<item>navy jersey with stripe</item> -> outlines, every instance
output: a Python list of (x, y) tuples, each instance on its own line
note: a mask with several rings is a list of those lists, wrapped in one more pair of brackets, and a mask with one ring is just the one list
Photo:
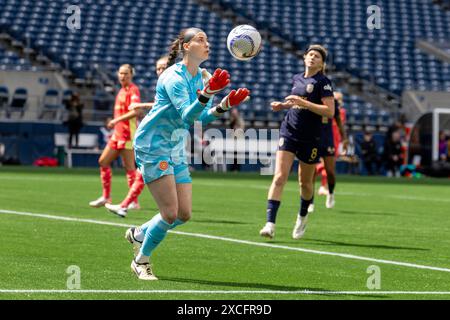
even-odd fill
[[(290, 108), (283, 121), (280, 128), (280, 135), (291, 140), (302, 142), (319, 142), (321, 136), (322, 124), (322, 116), (319, 115), (303, 107), (294, 107)], [(311, 77), (305, 78), (303, 73), (295, 75), (293, 78), (293, 86), (290, 94), (299, 96), (313, 103), (323, 105), (322, 98), (327, 97), (333, 97), (333, 91), (331, 81), (320, 72)]]
[[(332, 128), (332, 119), (327, 117), (322, 117), (321, 141), (321, 145), (326, 146), (330, 146), (334, 145), (333, 131)], [(336, 99), (335, 102), (335, 110), (334, 119), (336, 119), (340, 117), (340, 113), (338, 101)]]

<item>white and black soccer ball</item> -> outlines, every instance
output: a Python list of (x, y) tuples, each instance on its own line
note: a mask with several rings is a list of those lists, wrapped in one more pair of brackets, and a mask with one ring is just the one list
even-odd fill
[(261, 36), (257, 29), (252, 26), (248, 25), (239, 25), (232, 30), (229, 34), (227, 38), (227, 47), (232, 56), (237, 59), (243, 61), (247, 61), (251, 59), (257, 55), (261, 51), (262, 45)]

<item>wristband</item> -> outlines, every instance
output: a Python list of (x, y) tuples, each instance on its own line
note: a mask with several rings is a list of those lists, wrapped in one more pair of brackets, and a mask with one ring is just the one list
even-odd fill
[(216, 112), (220, 113), (221, 114), (226, 112), (227, 110), (222, 109), (220, 106), (216, 106)]
[(207, 104), (208, 103), (210, 98), (205, 96), (202, 94), (201, 93), (198, 97), (199, 102), (203, 104)]

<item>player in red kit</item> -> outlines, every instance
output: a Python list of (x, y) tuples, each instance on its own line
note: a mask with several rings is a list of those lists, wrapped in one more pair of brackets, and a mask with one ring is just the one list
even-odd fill
[[(111, 203), (111, 180), (112, 176), (111, 163), (120, 156), (124, 167), (126, 171), (128, 186), (131, 188), (135, 180), (136, 169), (132, 142), (137, 125), (136, 118), (137, 114), (136, 110), (129, 110), (130, 103), (140, 103), (140, 95), (139, 88), (131, 82), (134, 74), (134, 70), (132, 66), (128, 64), (124, 64), (119, 68), (118, 77), (120, 83), (122, 87), (116, 97), (114, 109), (114, 118), (108, 124), (108, 128), (114, 128), (114, 133), (101, 155), (99, 159), (100, 173), (103, 190), (102, 196), (88, 204), (92, 207), (102, 207), (107, 203)], [(136, 207), (137, 199), (131, 199)]]
[[(343, 149), (346, 150), (348, 142), (344, 126), (345, 118), (345, 111), (342, 106), (343, 102), (343, 95), (339, 92), (334, 92), (335, 106), (336, 104), (335, 116), (330, 124), (330, 119), (324, 122), (322, 132), (320, 153), (321, 157), (321, 163), (317, 165), (316, 172), (317, 175), (321, 175), (321, 185), (318, 191), (318, 195), (327, 195), (326, 206), (328, 208), (333, 208), (335, 203), (334, 196), (334, 188), (336, 183), (335, 170), (335, 160), (339, 155), (339, 147), (342, 136)], [(307, 210), (310, 213), (314, 211), (314, 202), (312, 202)]]
[[(125, 199), (121, 203), (116, 205), (108, 203), (105, 204), (105, 206), (110, 212), (115, 214), (121, 217), (125, 217), (129, 209), (139, 209), (138, 205), (136, 206), (134, 201), (141, 193), (145, 185), (143, 180), (142, 175), (137, 169), (134, 183), (130, 188), (128, 193)], [(147, 103), (134, 103), (130, 104), (129, 109), (132, 110), (136, 110), (138, 122), (142, 119), (154, 105), (154, 102), (149, 102)], [(158, 77), (160, 76), (167, 67), (168, 56), (163, 56), (157, 60), (155, 67), (156, 73)]]

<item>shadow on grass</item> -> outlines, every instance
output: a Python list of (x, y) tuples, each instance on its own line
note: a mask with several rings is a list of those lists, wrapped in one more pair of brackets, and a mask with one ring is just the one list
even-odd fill
[(398, 216), (398, 213), (388, 212), (365, 211), (349, 210), (336, 210), (337, 215), (338, 214), (342, 214), (361, 215), (382, 216)]
[[(302, 239), (301, 242), (304, 243), (317, 244), (329, 246), (355, 247), (368, 248), (378, 249), (399, 250), (425, 251), (429, 251), (430, 249), (421, 248), (413, 247), (395, 246), (378, 244), (370, 244), (350, 243), (346, 242), (336, 241), (317, 239), (308, 238), (306, 239)], [(286, 242), (288, 241), (281, 242), (273, 241), (270, 243), (277, 244), (293, 244), (293, 242)]]
[[(198, 284), (212, 286), (216, 286), (229, 287), (235, 290), (235, 288), (245, 288), (248, 290), (255, 290), (284, 291), (318, 291), (325, 292), (323, 291), (334, 291), (321, 288), (317, 288), (298, 286), (291, 286), (270, 284), (258, 283), (249, 283), (225, 281), (219, 281), (200, 279), (177, 278), (173, 277), (163, 277), (159, 276), (160, 280), (182, 283)], [(351, 296), (369, 298), (375, 298), (379, 299), (384, 298), (388, 298), (388, 296), (372, 295), (364, 295), (352, 294), (344, 295), (328, 294), (320, 294), (320, 296), (339, 297)], [(285, 295), (279, 294), (281, 299)], [(300, 292), (298, 296), (303, 296)], [(315, 294), (307, 294), (313, 296)], [(213, 290), (218, 290), (216, 289), (210, 289)]]
[(190, 221), (190, 223), (195, 223), (214, 224), (226, 224), (239, 225), (243, 225), (248, 224), (250, 223), (240, 222), (242, 221), (225, 220), (207, 219), (199, 219), (195, 218)]

